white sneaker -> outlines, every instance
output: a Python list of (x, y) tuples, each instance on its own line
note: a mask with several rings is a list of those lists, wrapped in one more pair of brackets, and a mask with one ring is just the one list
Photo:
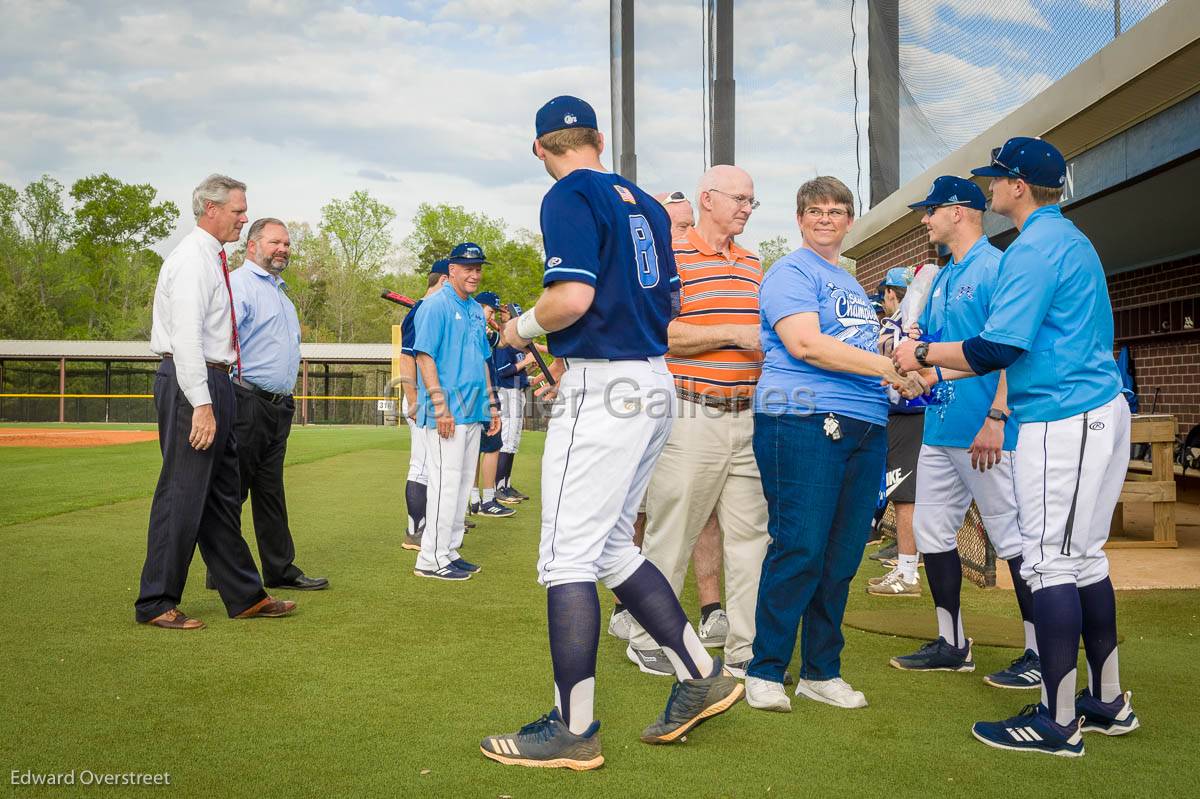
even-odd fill
[(721, 647), (725, 645), (729, 630), (729, 621), (725, 609), (717, 609), (710, 614), (707, 620), (698, 626), (698, 636), (702, 644), (707, 647)]
[(752, 707), (758, 709), (779, 712), (791, 712), (791, 702), (784, 689), (783, 684), (754, 677), (746, 677), (745, 682), (745, 700)]
[(868, 585), (867, 592), (875, 596), (899, 596), (918, 597), (922, 594), (919, 575), (910, 580), (897, 568), (886, 575), (877, 583)]
[(631, 631), (632, 617), (628, 610), (623, 610), (612, 615), (608, 627), (608, 633), (613, 636), (619, 639), (628, 641), (631, 636)]
[[(844, 680), (840, 678), (834, 678), (829, 680), (812, 680), (798, 679), (795, 694), (838, 707), (845, 708), (857, 708), (866, 707), (868, 703), (863, 693), (854, 689)], [(750, 690), (747, 689), (747, 698)]]

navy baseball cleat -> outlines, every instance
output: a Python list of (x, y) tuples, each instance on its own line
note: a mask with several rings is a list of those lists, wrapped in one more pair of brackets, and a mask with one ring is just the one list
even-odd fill
[(509, 489), (505, 487), (496, 489), (495, 496), (495, 501), (505, 505), (515, 506), (519, 504), (522, 500), (514, 494), (511, 493)]
[(1128, 691), (1111, 702), (1105, 703), (1098, 700), (1086, 688), (1076, 696), (1075, 713), (1083, 717), (1082, 732), (1097, 732), (1110, 736), (1124, 735), (1137, 729), (1141, 725), (1132, 709), (1130, 700), (1132, 692)]
[(984, 682), (998, 688), (1020, 689), (1041, 688), (1041, 667), (1039, 654), (1027, 649), (1006, 668), (988, 675), (984, 677)]
[(463, 571), (452, 566), (448, 566), (439, 568), (435, 570), (429, 570), (414, 568), (413, 573), (415, 576), (449, 581), (464, 581), (470, 579), (471, 573)]
[(512, 516), (516, 512), (511, 508), (505, 506), (494, 500), (479, 505), (476, 511), (478, 515), (500, 518)]
[(972, 639), (968, 638), (966, 646), (960, 649), (954, 647), (940, 636), (938, 639), (923, 646), (913, 654), (895, 657), (890, 660), (890, 665), (897, 669), (919, 671), (940, 671), (973, 672), (975, 667), (972, 657)]
[(506, 493), (510, 496), (520, 501), (526, 501), (530, 499), (528, 495), (510, 485), (505, 488)]
[(467, 561), (461, 558), (459, 558), (451, 562), (451, 567), (470, 574), (474, 574), (482, 571), (480, 566)]
[(1039, 703), (1026, 705), (1019, 714), (1006, 720), (997, 722), (978, 722), (973, 725), (972, 732), (977, 739), (991, 747), (1013, 751), (1034, 752), (1066, 757), (1080, 757), (1085, 754), (1080, 719), (1066, 726), (1059, 726), (1050, 715), (1048, 709)]
[(488, 737), (483, 740), (480, 749), (486, 757), (504, 764), (543, 768), (567, 768), (578, 771), (598, 768), (604, 762), (598, 730), (601, 722), (595, 721), (580, 735), (571, 733), (556, 707), (536, 721), (525, 725), (516, 733)]
[(704, 721), (731, 708), (744, 694), (744, 686), (723, 666), (721, 658), (715, 657), (713, 675), (705, 678), (675, 681), (664, 710), (657, 720), (646, 728), (640, 737), (643, 742), (654, 744), (664, 744), (684, 740), (688, 732)]

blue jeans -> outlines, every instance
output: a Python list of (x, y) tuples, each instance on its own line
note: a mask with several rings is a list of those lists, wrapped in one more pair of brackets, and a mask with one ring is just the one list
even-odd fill
[(836, 442), (824, 433), (828, 414), (798, 415), (755, 414), (754, 450), (768, 507), (770, 543), (762, 568), (756, 613), (756, 632), (748, 675), (781, 684), (795, 648), (798, 627), (803, 620), (800, 677), (820, 681), (840, 676), (840, 654), (844, 644), (841, 628), (850, 582), (860, 564), (885, 465), (887, 444), (886, 427), (836, 414), (842, 436)]

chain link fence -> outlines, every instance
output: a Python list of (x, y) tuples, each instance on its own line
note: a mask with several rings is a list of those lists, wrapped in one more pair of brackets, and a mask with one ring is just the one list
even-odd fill
[[(994, 587), (996, 583), (996, 554), (989, 541), (977, 506), (972, 503), (957, 534), (957, 542), (964, 577), (982, 587)], [(887, 537), (895, 538), (895, 520), (894, 505), (890, 502), (880, 523), (880, 531)]]

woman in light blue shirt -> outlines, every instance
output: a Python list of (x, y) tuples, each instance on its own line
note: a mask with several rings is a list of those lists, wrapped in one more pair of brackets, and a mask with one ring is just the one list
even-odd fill
[(841, 245), (853, 221), (853, 196), (837, 178), (818, 177), (802, 185), (797, 196), (797, 216), (803, 239), (803, 247), (777, 261), (763, 279), (760, 296), (764, 366), (755, 397), (754, 449), (768, 505), (771, 542), (762, 569), (756, 615), (756, 636), (746, 681), (747, 703), (761, 709), (788, 711), (791, 703), (783, 689), (784, 671), (794, 651), (798, 627), (803, 620), (800, 676), (795, 693), (840, 707), (863, 707), (867, 700), (840, 677), (841, 624), (851, 579), (859, 566), (885, 468), (887, 408), (884, 381), (918, 394), (921, 387), (896, 373), (889, 359), (878, 353), (879, 323), (869, 300), (855, 278), (838, 266)]

